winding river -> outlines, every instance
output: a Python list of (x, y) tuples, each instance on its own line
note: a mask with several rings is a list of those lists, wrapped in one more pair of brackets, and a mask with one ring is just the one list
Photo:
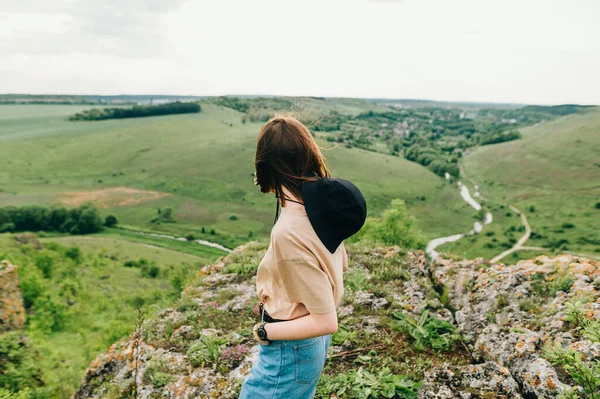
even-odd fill
[[(487, 212), (482, 220), (475, 222), (471, 230), (466, 233), (461, 233), (449, 236), (436, 238), (432, 240), (427, 244), (425, 252), (432, 260), (437, 258), (439, 254), (435, 249), (444, 244), (457, 241), (467, 236), (478, 234), (483, 230), (484, 226), (492, 223), (493, 218), (491, 213)], [(457, 183), (461, 196), (465, 202), (478, 211), (482, 209), (481, 205), (473, 199), (467, 186), (460, 181)], [(475, 186), (474, 196), (478, 198), (480, 197), (477, 186)], [(445, 179), (449, 180), (450, 176), (447, 174)]]

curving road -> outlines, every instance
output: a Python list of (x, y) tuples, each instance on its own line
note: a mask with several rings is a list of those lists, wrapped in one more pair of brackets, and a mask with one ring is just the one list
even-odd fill
[(514, 206), (509, 204), (509, 208), (520, 215), (522, 223), (525, 227), (526, 231), (524, 235), (523, 235), (513, 247), (503, 252), (490, 260), (491, 263), (495, 263), (498, 262), (505, 257), (510, 254), (521, 249), (524, 249), (523, 245), (529, 238), (531, 234), (531, 228), (526, 217), (524, 213)]

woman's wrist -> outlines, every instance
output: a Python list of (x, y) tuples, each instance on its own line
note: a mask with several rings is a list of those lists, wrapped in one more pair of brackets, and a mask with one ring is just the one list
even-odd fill
[(274, 323), (268, 323), (264, 326), (267, 333), (267, 339), (271, 341), (286, 340), (294, 340), (305, 339), (335, 333), (337, 330), (337, 315), (335, 311), (328, 314), (310, 314), (295, 319)]
[[(263, 345), (269, 345), (270, 343), (268, 332), (266, 327), (269, 323), (257, 323), (253, 328), (253, 335), (256, 341), (257, 341)], [(262, 324), (264, 324), (263, 328), (264, 330), (267, 334), (266, 339), (261, 339), (261, 338), (258, 333), (258, 330), (261, 325)]]

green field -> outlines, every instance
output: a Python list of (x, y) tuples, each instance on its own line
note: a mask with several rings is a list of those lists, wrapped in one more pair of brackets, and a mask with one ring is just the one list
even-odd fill
[[(525, 213), (534, 234), (525, 245), (548, 248), (558, 252), (571, 251), (597, 256), (600, 252), (600, 231), (598, 227), (600, 212), (596, 205), (600, 199), (600, 109), (596, 108), (582, 114), (567, 116), (560, 119), (521, 129), (523, 138), (517, 141), (481, 147), (463, 159), (465, 174), (480, 185), (482, 194), (487, 198), (496, 220), (486, 231), (494, 231), (494, 236), (482, 235), (444, 246), (441, 250), (469, 257), (482, 256), (489, 258), (503, 251), (499, 244), (513, 238), (517, 239), (524, 233), (510, 230), (511, 226), (519, 227), (522, 223), (514, 212), (511, 217), (506, 217), (507, 209), (499, 206), (512, 204)], [(531, 256), (531, 252), (523, 251), (517, 254), (519, 258)], [(485, 248), (486, 243), (495, 247)]]
[[(41, 249), (36, 249), (36, 238), (30, 238), (28, 244), (19, 244), (13, 235), (0, 233), (0, 259), (7, 259), (19, 266), (20, 282), (28, 311), (25, 332), (38, 354), (37, 366), (41, 368), (46, 386), (52, 393), (49, 397), (68, 397), (80, 383), (84, 370), (97, 354), (106, 351), (113, 342), (128, 335), (133, 329), (136, 317), (136, 308), (139, 304), (146, 314), (154, 314), (157, 310), (169, 305), (179, 297), (179, 286), (173, 280), (181, 277), (181, 286), (196, 274), (205, 263), (215, 261), (217, 254), (203, 258), (178, 251), (116, 238), (97, 236), (74, 236), (39, 238)], [(145, 259), (148, 265), (157, 265), (158, 275), (154, 277), (144, 274), (140, 266), (126, 266), (126, 262)], [(74, 248), (79, 248), (79, 255), (67, 252)]]
[[(262, 195), (253, 183), (253, 159), (260, 123), (242, 123), (243, 115), (231, 109), (204, 103), (202, 113), (98, 122), (70, 122), (65, 119), (85, 107), (65, 105), (0, 105), (0, 158), (5, 160), (0, 175), (0, 205), (50, 204), (62, 201), (68, 204), (90, 200), (100, 207), (103, 214), (115, 214), (122, 224), (149, 230), (169, 232), (179, 235), (193, 233), (195, 237), (218, 242), (230, 247), (243, 243), (251, 237), (267, 237), (273, 220), (275, 204), (273, 196)], [(367, 198), (370, 215), (378, 215), (395, 198), (404, 198), (427, 238), (449, 234), (468, 228), (473, 212), (460, 198), (455, 188), (422, 166), (400, 158), (328, 143), (324, 139), (319, 141), (334, 175), (352, 180), (361, 188)], [(307, 99), (305, 108), (313, 109), (319, 105), (342, 112), (354, 113), (375, 107), (372, 103), (360, 100)], [(172, 208), (174, 223), (149, 223), (156, 217), (159, 208)], [(117, 191), (124, 188), (149, 191), (130, 194)]]

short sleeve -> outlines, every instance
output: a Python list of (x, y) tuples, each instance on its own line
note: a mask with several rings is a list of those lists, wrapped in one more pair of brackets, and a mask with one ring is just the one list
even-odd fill
[(291, 302), (302, 303), (310, 313), (319, 314), (323, 314), (335, 311), (335, 307), (332, 286), (326, 274), (320, 267), (316, 258), (301, 257), (296, 259), (284, 259), (277, 262), (277, 266), (280, 274), (282, 283), (288, 295)]

